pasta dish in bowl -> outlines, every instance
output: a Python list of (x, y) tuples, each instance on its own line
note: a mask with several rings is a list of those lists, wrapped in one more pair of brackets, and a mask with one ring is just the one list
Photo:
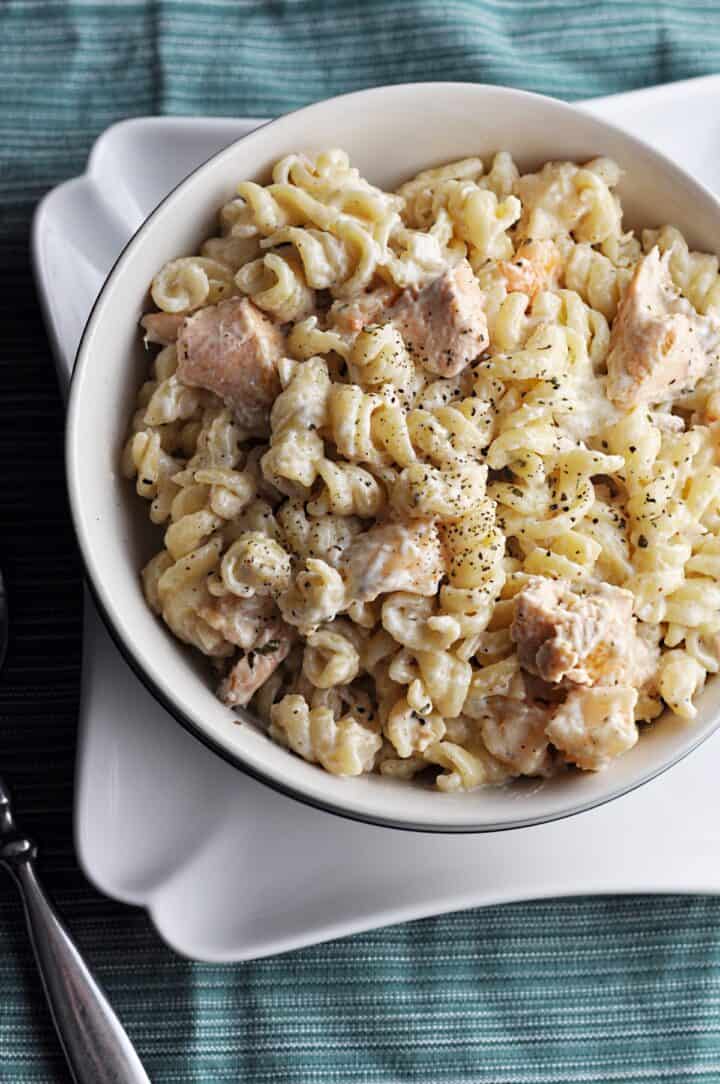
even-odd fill
[[(660, 771), (713, 729), (712, 686), (701, 690), (719, 665), (720, 475), (720, 282), (717, 258), (697, 249), (720, 249), (720, 214), (712, 197), (647, 147), (567, 107), (518, 92), (451, 86), (384, 89), (396, 113), (437, 91), (437, 116), (496, 98), (509, 125), (481, 125), (477, 146), (436, 120), (424, 159), (410, 137), (381, 176), (362, 161), (362, 137), (349, 130), (349, 152), (318, 147), (318, 110), (342, 127), (340, 107), (370, 108), (379, 149), (392, 141), (393, 121), (380, 122), (380, 91), (368, 92), (306, 110), (311, 140), (295, 145), (279, 121), (201, 166), (150, 218), (110, 276), (79, 353), (85, 374), (103, 305), (116, 327), (122, 310), (140, 330), (122, 327), (126, 353), (110, 366), (117, 437), (120, 398), (132, 420), (116, 460), (149, 509), (150, 532), (137, 528), (137, 503), (117, 478), (126, 543), (121, 577), (142, 571), (142, 593), (132, 592), (132, 618), (156, 644), (154, 657), (142, 652), (142, 672), (167, 666), (176, 687), (158, 689), (172, 708), (204, 736), (256, 773), (312, 801), (365, 818), (417, 827), (469, 830), (533, 822), (598, 803)], [(107, 307), (134, 247), (150, 285)], [(77, 523), (81, 432), (75, 391), (68, 454)], [(557, 148), (540, 139), (532, 118), (556, 113), (564, 130)], [(192, 669), (173, 636), (209, 661)], [(126, 647), (133, 634), (119, 628), (116, 599), (110, 616)], [(183, 216), (186, 236), (180, 246), (171, 228)], [(131, 353), (140, 390), (132, 408)]]

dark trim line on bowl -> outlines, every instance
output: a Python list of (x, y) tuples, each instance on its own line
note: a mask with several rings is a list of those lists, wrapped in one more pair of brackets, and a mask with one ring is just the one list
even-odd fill
[[(202, 744), (229, 764), (279, 793), (312, 808), (352, 821), (410, 832), (454, 835), (477, 834), (511, 831), (560, 821), (602, 806), (636, 790), (665, 773), (698, 748), (720, 725), (720, 716), (713, 728), (664, 764), (629, 784), (621, 786), (599, 799), (592, 799), (564, 811), (516, 821), (512, 824), (454, 825), (408, 823), (370, 814), (364, 815), (327, 801), (312, 798), (306, 794), (249, 765), (199, 729), (192, 719), (172, 701), (146, 672), (130, 645), (123, 639), (106, 609), (92, 575), (81, 540), (73, 502), (70, 496), (68, 471), (69, 439), (68, 416), (66, 412), (65, 431), (65, 482), (72, 522), (84, 571), (84, 578), (99, 614), (113, 642), (137, 678), (168, 713)], [(77, 350), (67, 389), (69, 400), (75, 381), (78, 361), (95, 312), (104, 294), (106, 285), (130, 246), (146, 229), (151, 221), (172, 195), (194, 175), (233, 146), (252, 136), (252, 132), (211, 155), (191, 171), (163, 197), (125, 244), (110, 269), (88, 315)], [(312, 103), (258, 126), (257, 132), (319, 103)], [(396, 84), (405, 88), (424, 87), (461, 86), (465, 84), (445, 81), (438, 83)], [(338, 101), (369, 93), (363, 90), (325, 100)], [(623, 132), (633, 142), (656, 153), (642, 140)], [(602, 120), (603, 126), (613, 131), (622, 131), (616, 125)], [(533, 99), (544, 97), (526, 91), (516, 92)], [(558, 100), (557, 104), (573, 110), (571, 105)], [(494, 91), (510, 88), (486, 85)], [(478, 89), (484, 84), (470, 84)], [(378, 91), (384, 88), (369, 88)]]

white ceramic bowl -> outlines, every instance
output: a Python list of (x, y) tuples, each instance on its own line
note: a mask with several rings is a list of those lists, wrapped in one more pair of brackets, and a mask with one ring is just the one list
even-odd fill
[(446, 795), (376, 776), (348, 779), (334, 777), (272, 743), (248, 715), (244, 724), (215, 698), (208, 676), (196, 654), (178, 643), (147, 607), (140, 588), (139, 569), (160, 546), (160, 532), (148, 522), (146, 505), (118, 472), (120, 454), (138, 386), (145, 377), (147, 361), (138, 332), (138, 319), (147, 306), (147, 284), (165, 260), (194, 251), (213, 230), (218, 207), (231, 197), (240, 179), (266, 180), (270, 165), (289, 151), (344, 147), (364, 176), (389, 189), (421, 170), (460, 157), (508, 149), (525, 171), (551, 159), (585, 160), (602, 154), (616, 159), (626, 171), (620, 190), (627, 223), (632, 226), (678, 225), (692, 246), (720, 253), (720, 203), (677, 165), (621, 130), (558, 101), (509, 89), (469, 84), (435, 83), (378, 88), (322, 102), (268, 124), (214, 156), (179, 185), (148, 218), (121, 255), (96, 302), (80, 345), (72, 383), (67, 430), (67, 470), (73, 518), (86, 567), (99, 607), (124, 654), (151, 690), (186, 727), (227, 759), (276, 788), (322, 808), (381, 824), (434, 831), (482, 831), (524, 826), (579, 812), (625, 793), (668, 768), (705, 739), (720, 722), (720, 682), (711, 681), (700, 700), (699, 718), (690, 725), (666, 716), (647, 729), (634, 749), (604, 773), (568, 773), (549, 781), (526, 781), (467, 794)]

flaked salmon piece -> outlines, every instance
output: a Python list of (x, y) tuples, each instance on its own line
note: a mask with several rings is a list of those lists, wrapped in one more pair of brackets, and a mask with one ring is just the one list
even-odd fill
[(565, 691), (562, 686), (548, 682), (528, 671), (522, 671), (526, 699), (542, 707), (561, 702), (565, 696)]
[(405, 290), (388, 315), (402, 335), (413, 359), (429, 371), (444, 377), (450, 377), (459, 373), (487, 348), (489, 340), (483, 295), (468, 260), (462, 260), (423, 289), (412, 287)]
[(338, 567), (346, 583), (348, 597), (363, 602), (373, 601), (382, 593), (401, 591), (427, 596), (435, 595), (445, 569), (442, 548), (438, 532), (432, 520), (417, 519), (410, 524), (392, 523), (376, 526), (356, 536), (344, 553)]
[(678, 292), (671, 279), (668, 264), (670, 252), (661, 257), (657, 245), (639, 262), (619, 306), (612, 326), (607, 364), (608, 368), (607, 395), (619, 407), (627, 410), (640, 403), (656, 403), (693, 387), (704, 374), (720, 345), (720, 326), (713, 317), (700, 316)]
[(347, 302), (338, 300), (333, 303), (329, 311), (328, 318), (330, 325), (342, 334), (356, 335), (365, 328), (379, 322), (384, 322), (381, 318), (382, 314), (396, 301), (399, 292), (396, 288), (388, 286), (382, 286), (374, 290), (363, 294)]
[(246, 706), (254, 694), (268, 679), (288, 655), (294, 637), (293, 632), (281, 620), (269, 626), (251, 651), (247, 651), (237, 660), (228, 674), (219, 686), (218, 695), (222, 702), (231, 707)]
[(149, 313), (142, 317), (140, 323), (145, 332), (145, 342), (154, 343), (165, 346), (175, 343), (185, 316), (180, 314), (171, 314), (162, 312)]
[(634, 711), (638, 696), (637, 690), (626, 686), (576, 688), (571, 691), (562, 705), (558, 707), (546, 730), (547, 737), (569, 762), (585, 770), (600, 770), (634, 746), (638, 739), (638, 731), (634, 718)]
[(267, 595), (254, 595), (250, 597), (239, 597), (233, 594), (229, 594), (219, 597), (213, 597), (211, 601), (200, 607), (198, 611), (200, 617), (216, 630), (220, 632), (225, 640), (247, 651), (251, 650), (262, 643), (269, 626), (276, 631), (279, 617), (274, 599)]
[(612, 684), (622, 680), (638, 654), (632, 592), (602, 583), (590, 593), (582, 595), (572, 590), (568, 582), (539, 576), (530, 578), (527, 584), (515, 597), (511, 637), (517, 646), (519, 661), (523, 668), (550, 683), (568, 682), (579, 685)]
[(526, 293), (531, 301), (537, 293), (552, 288), (557, 282), (561, 260), (559, 251), (551, 239), (526, 242), (520, 246), (513, 260), (500, 262), (500, 271), (506, 283), (508, 291)]
[(218, 304), (200, 309), (185, 319), (177, 339), (178, 359), (177, 377), (186, 385), (202, 387), (216, 394), (231, 407), (240, 425), (251, 430), (264, 430), (268, 427), (270, 409), (281, 388), (276, 365), (284, 353), (285, 339), (281, 332), (249, 299), (233, 297)]
[(488, 698), (486, 711), (480, 724), (484, 744), (491, 754), (519, 775), (533, 776), (550, 774), (553, 764), (545, 729), (552, 715), (547, 707), (534, 704), (528, 701), (502, 696)]

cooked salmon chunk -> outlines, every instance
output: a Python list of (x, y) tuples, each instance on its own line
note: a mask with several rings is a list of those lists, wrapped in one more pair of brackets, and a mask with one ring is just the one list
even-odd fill
[(626, 686), (578, 688), (571, 691), (546, 728), (547, 737), (564, 756), (566, 760), (585, 770), (601, 770), (612, 760), (632, 748), (638, 740), (638, 732), (634, 717), (634, 710), (638, 697), (637, 690)]
[(626, 674), (628, 666), (635, 665), (637, 650), (632, 593), (606, 584), (599, 585), (590, 593), (582, 595), (572, 590), (569, 582), (533, 576), (515, 598), (511, 637), (516, 644), (521, 667), (552, 684), (564, 681), (580, 685), (615, 684)]
[(180, 328), (185, 317), (181, 315), (162, 312), (145, 314), (140, 322), (145, 332), (145, 341), (165, 346), (176, 342)]
[(183, 383), (204, 388), (221, 397), (232, 409), (240, 425), (251, 430), (268, 429), (270, 408), (281, 389), (276, 366), (284, 351), (285, 340), (279, 329), (269, 321), (249, 299), (233, 297), (216, 305), (201, 309), (185, 319), (178, 337), (178, 376)]
[(264, 684), (288, 655), (292, 641), (292, 632), (279, 620), (275, 625), (267, 628), (266, 633), (252, 650), (244, 652), (232, 668), (218, 689), (218, 696), (226, 705), (234, 707), (247, 705), (256, 691)]
[(672, 281), (668, 266), (669, 252), (662, 257), (655, 246), (639, 263), (619, 307), (612, 327), (608, 357), (608, 397), (621, 409), (630, 409), (639, 403), (656, 403), (693, 387), (706, 371), (720, 344), (720, 328), (713, 318), (699, 315), (685, 298), (680, 296)]
[(218, 597), (199, 608), (199, 616), (222, 635), (225, 640), (247, 651), (253, 649), (267, 638), (267, 629), (271, 624), (276, 625), (279, 615), (273, 598), (267, 595), (255, 595), (248, 597), (239, 597), (233, 594)]
[(546, 730), (551, 711), (545, 706), (505, 696), (488, 697), (486, 712), (480, 723), (483, 740), (489, 752), (519, 775), (537, 776), (551, 774), (552, 762)]
[(520, 246), (512, 261), (505, 261), (500, 264), (501, 273), (506, 282), (508, 291), (525, 293), (532, 300), (537, 293), (549, 289), (556, 284), (560, 263), (560, 255), (556, 246), (551, 239), (527, 242)]
[(401, 333), (414, 360), (431, 372), (444, 377), (451, 377), (459, 373), (487, 347), (489, 341), (486, 315), (483, 306), (483, 296), (469, 262), (462, 260), (423, 289), (407, 288), (389, 312), (390, 317)]
[(417, 520), (409, 524), (393, 523), (377, 526), (355, 537), (346, 551), (339, 565), (339, 569), (345, 580), (349, 597), (366, 602), (374, 600), (382, 593), (401, 591), (428, 596), (434, 595), (445, 569), (440, 539), (436, 528), (431, 520)]

